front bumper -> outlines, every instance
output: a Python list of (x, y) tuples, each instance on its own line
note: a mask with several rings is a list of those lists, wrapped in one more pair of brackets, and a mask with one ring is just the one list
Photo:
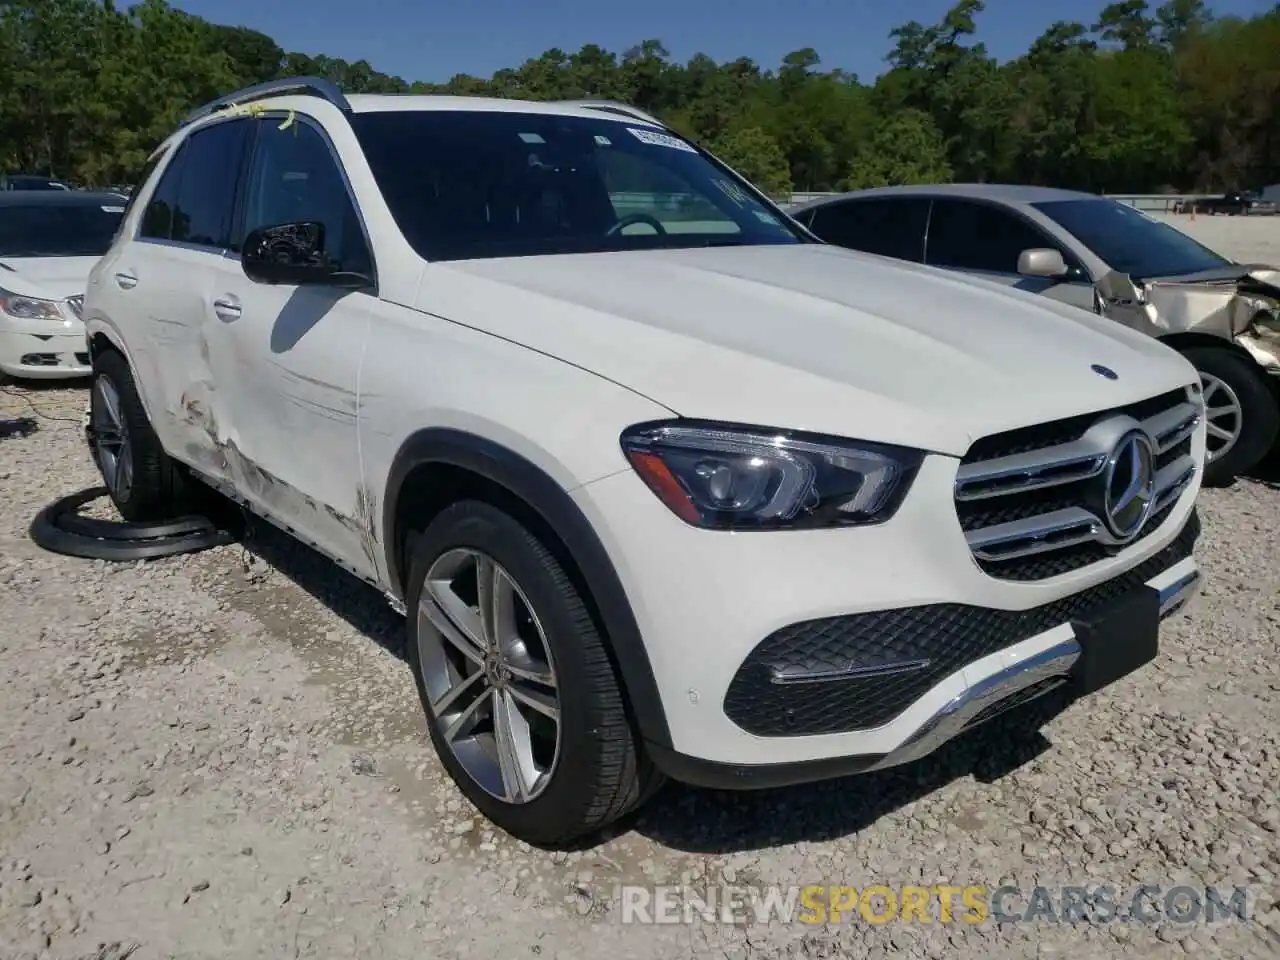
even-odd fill
[(0, 372), (19, 379), (54, 379), (88, 377), (92, 372), (86, 338), (83, 333), (49, 332), (30, 332), (0, 328)]
[[(947, 678), (963, 689), (920, 720), (903, 742), (888, 753), (773, 764), (729, 764), (703, 760), (660, 748), (650, 748), (656, 763), (672, 778), (692, 785), (715, 789), (753, 789), (774, 788), (882, 770), (920, 760), (957, 737), (1001, 715), (1057, 690), (1075, 698), (1075, 669), (1083, 654), (1082, 644), (1070, 624), (1061, 625), (977, 662)], [(1193, 559), (1188, 558), (1145, 582), (1144, 587), (1155, 592), (1162, 621), (1185, 605), (1199, 589), (1202, 579)], [(982, 678), (969, 681), (966, 672)]]
[[(958, 720), (937, 721), (940, 712), (970, 720), (967, 704), (981, 690), (1006, 691), (1021, 681), (992, 679), (1075, 638), (1072, 621), (1088, 612), (1086, 600), (1147, 586), (1161, 592), (1197, 571), (1189, 546), (1178, 547), (1192, 520), (1199, 481), (1188, 485), (1149, 535), (1103, 560), (1032, 582), (995, 578), (978, 567), (960, 527), (953, 496), (958, 460), (927, 456), (905, 501), (889, 522), (857, 529), (733, 534), (694, 529), (673, 516), (629, 469), (577, 489), (572, 496), (600, 538), (631, 603), (661, 704), (645, 704), (636, 713), (664, 715), (671, 739), (658, 743), (642, 729), (656, 761), (675, 778), (696, 782), (770, 783), (800, 762), (806, 779), (894, 762), (917, 744), (935, 745), (934, 728), (949, 736)], [(927, 621), (917, 637), (937, 644), (922, 655), (931, 662), (927, 671), (887, 671), (833, 705), (812, 693), (789, 730), (785, 698), (763, 694), (768, 677), (735, 706), (736, 685), (764, 640), (817, 621), (816, 637), (839, 643), (833, 624), (884, 625), (894, 617), (961, 608), (975, 612), (979, 620)], [(845, 662), (875, 661), (876, 630), (863, 631), (864, 647)], [(886, 662), (900, 667), (909, 649), (884, 650), (878, 651)], [(1203, 457), (1203, 426), (1196, 433), (1194, 455)], [(1161, 603), (1168, 609), (1182, 597), (1176, 591)], [(786, 667), (776, 659), (759, 661), (762, 668)], [(798, 684), (782, 690), (794, 698)], [(726, 779), (713, 771), (734, 770)]]

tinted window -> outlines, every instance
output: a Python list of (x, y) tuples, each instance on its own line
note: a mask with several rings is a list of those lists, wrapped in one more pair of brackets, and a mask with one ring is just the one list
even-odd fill
[(80, 256), (101, 256), (108, 250), (122, 216), (123, 206), (119, 203), (95, 203), (11, 205), (0, 205), (0, 256), (10, 257), (33, 256), (65, 257)]
[(1229, 261), (1200, 244), (1176, 228), (1151, 218), (1129, 206), (1107, 198), (1091, 198), (1077, 200), (1037, 203), (1036, 208), (1058, 223), (1113, 269), (1137, 278), (1173, 276), (1223, 268)]
[(167, 148), (156, 152), (145, 164), (137, 180), (138, 186), (131, 191), (127, 196), (125, 204), (125, 210), (121, 218), (121, 222), (129, 217), (138, 199), (140, 192), (150, 179), (155, 170), (168, 154)]
[(340, 270), (368, 274), (372, 266), (356, 212), (340, 170), (327, 142), (315, 127), (299, 119), (281, 131), (279, 120), (265, 118), (259, 122), (259, 136), (250, 170), (246, 192), (244, 232), (262, 227), (307, 221), (320, 223), (324, 226), (325, 251)]
[(173, 215), (187, 150), (181, 145), (162, 175), (160, 181), (151, 195), (143, 214), (139, 233), (141, 237), (168, 240), (171, 234)]
[(1013, 214), (988, 204), (938, 198), (934, 203), (929, 223), (927, 242), (927, 263), (937, 266), (1015, 274), (1020, 253), (1031, 248), (1062, 249), (1045, 234)]
[(362, 113), (351, 120), (384, 198), (406, 238), (427, 260), (707, 246), (806, 242), (804, 237), (775, 208), (758, 199), (744, 182), (680, 138), (639, 122), (605, 117), (574, 117), (549, 114), (451, 110)]
[(656, 235), (659, 231), (678, 232), (686, 226), (723, 234), (739, 234), (742, 230), (733, 219), (698, 193), (680, 173), (648, 156), (617, 150), (608, 150), (597, 153), (596, 162), (615, 215), (620, 221), (630, 217), (632, 223), (620, 228), (623, 233)]
[(235, 187), (247, 134), (252, 129), (248, 120), (233, 120), (216, 124), (197, 131), (188, 137), (184, 150), (185, 159), (172, 223), (171, 240), (222, 249), (230, 246), (230, 233), (235, 197)]
[(811, 229), (826, 242), (858, 250), (915, 262), (921, 262), (924, 236), (930, 202), (924, 198), (895, 198), (845, 201), (818, 208), (811, 223)]

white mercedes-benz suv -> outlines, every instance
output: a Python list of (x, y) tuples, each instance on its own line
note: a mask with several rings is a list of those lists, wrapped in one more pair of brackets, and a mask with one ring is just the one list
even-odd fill
[(406, 96), (350, 96), (309, 77), (244, 90), (195, 111), (153, 155), (114, 244), (92, 273), (84, 306), (94, 373), (88, 440), (120, 514), (132, 520), (172, 516), (197, 489), (216, 488), (381, 589), (407, 616), (407, 651), (440, 761), (471, 801), (500, 827), (535, 844), (568, 843), (637, 807), (666, 776), (710, 787), (766, 787), (883, 768), (922, 756), (962, 731), (1055, 688), (1069, 702), (1127, 674), (1156, 656), (1158, 623), (1197, 588), (1195, 501), (1206, 447), (1197, 372), (1174, 350), (1087, 312), (976, 280), (821, 244), (733, 171), (646, 114), (621, 105)]

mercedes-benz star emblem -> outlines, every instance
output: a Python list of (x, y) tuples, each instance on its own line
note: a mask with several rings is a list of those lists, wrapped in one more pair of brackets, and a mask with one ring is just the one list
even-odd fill
[(1153, 446), (1147, 435), (1140, 431), (1131, 431), (1121, 438), (1109, 457), (1103, 473), (1104, 493), (1104, 518), (1111, 533), (1121, 542), (1131, 540), (1139, 533), (1149, 516), (1154, 500), (1155, 474), (1155, 458)]
[(1092, 364), (1091, 370), (1107, 379), (1114, 381), (1118, 379), (1118, 375), (1115, 371), (1101, 364)]

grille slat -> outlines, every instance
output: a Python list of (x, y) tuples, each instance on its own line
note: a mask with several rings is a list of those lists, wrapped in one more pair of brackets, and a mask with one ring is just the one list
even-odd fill
[[(1199, 403), (1187, 387), (1118, 408), (1018, 429), (978, 439), (963, 459), (956, 480), (956, 513), (978, 565), (991, 576), (1014, 581), (1037, 581), (1065, 574), (1103, 560), (1157, 530), (1169, 517), (1178, 497), (1194, 479), (1197, 467), (1191, 455), (1192, 436), (1202, 417)], [(1100, 497), (1106, 463), (1116, 443), (1127, 431), (1139, 428), (1149, 436), (1155, 456), (1156, 486), (1151, 515), (1136, 536), (1123, 542), (1111, 534), (1101, 516)]]

